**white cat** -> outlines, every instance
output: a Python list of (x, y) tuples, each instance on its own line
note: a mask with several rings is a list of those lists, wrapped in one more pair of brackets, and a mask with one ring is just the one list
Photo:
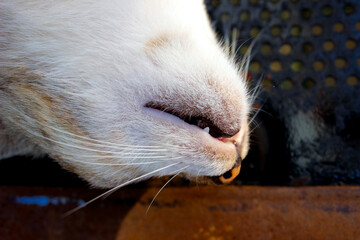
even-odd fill
[(218, 176), (233, 168), (238, 172), (240, 162), (246, 155), (249, 147), (248, 122), (250, 99), (244, 78), (246, 73), (224, 51), (218, 42), (211, 27), (202, 0), (103, 0), (56, 1), (34, 0), (1, 0), (0, 5), (0, 159), (20, 154), (42, 155), (47, 153), (65, 168), (77, 174), (94, 186), (106, 188), (155, 176), (167, 175), (182, 172), (189, 176)]

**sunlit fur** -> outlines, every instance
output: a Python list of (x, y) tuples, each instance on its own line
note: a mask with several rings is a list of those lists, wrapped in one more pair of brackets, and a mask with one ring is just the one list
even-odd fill
[(48, 154), (65, 168), (77, 174), (94, 186), (101, 187), (120, 186), (124, 183), (151, 177), (178, 173), (181, 168), (190, 176), (204, 175), (209, 176), (220, 175), (232, 168), (236, 160), (236, 151), (233, 143), (219, 141), (198, 127), (187, 123), (172, 115), (145, 107), (148, 102), (162, 103), (187, 116), (204, 116), (212, 119), (215, 124), (229, 130), (240, 129), (240, 133), (234, 137), (241, 146), (241, 156), (245, 156), (248, 150), (248, 117), (250, 109), (250, 95), (247, 91), (244, 79), (248, 64), (247, 59), (240, 65), (223, 51), (211, 28), (203, 3), (198, 0), (131, 0), (81, 1), (1, 0), (0, 8), (0, 158), (21, 154), (37, 155)]

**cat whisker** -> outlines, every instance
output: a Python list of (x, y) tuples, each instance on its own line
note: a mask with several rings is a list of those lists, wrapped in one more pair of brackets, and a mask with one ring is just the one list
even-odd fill
[[(132, 151), (140, 151), (155, 152), (153, 153), (146, 153), (149, 154), (156, 154), (156, 152), (168, 152), (170, 147), (170, 149), (174, 147), (174, 150), (181, 149), (186, 149), (179, 146), (176, 146), (168, 144), (163, 146), (151, 146), (131, 145), (123, 145), (105, 142), (98, 140), (82, 136), (65, 131), (64, 131), (50, 126), (48, 127), (52, 129), (58, 131), (65, 134), (93, 142), (89, 142), (83, 142), (86, 144), (90, 144), (96, 146), (120, 150)], [(78, 141), (81, 143), (80, 139), (75, 139)], [(71, 138), (68, 140), (70, 140), (74, 141), (75, 140)], [(126, 154), (135, 154), (130, 152)], [(168, 149), (164, 149), (165, 146)], [(99, 142), (97, 143), (92, 143), (95, 142)]]
[(258, 113), (256, 112), (261, 112), (266, 114), (272, 117), (274, 116), (270, 113), (262, 109), (262, 105), (260, 108), (256, 109), (255, 108), (254, 114)]
[(251, 127), (253, 128), (249, 131), (249, 135), (250, 135), (259, 127), (261, 123), (257, 123), (256, 121), (253, 122), (254, 124), (253, 123), (254, 127)]
[[(253, 42), (248, 49), (246, 51), (244, 55), (239, 62), (239, 69), (241, 73), (242, 74), (244, 79), (247, 79), (247, 75), (251, 59), (251, 52), (253, 44)], [(243, 44), (239, 46), (241, 47), (244, 43)]]
[[(241, 59), (242, 59), (241, 57), (237, 57), (237, 54), (241, 47), (249, 41), (253, 39), (254, 38), (250, 38), (246, 40), (237, 47), (235, 53), (234, 52), (234, 57), (235, 63), (240, 64), (241, 67)], [(236, 41), (235, 44), (235, 48), (237, 44), (237, 43)]]
[[(240, 62), (239, 67), (239, 71), (243, 78), (243, 79), (247, 79), (247, 75), (252, 55), (253, 49), (255, 45), (260, 38), (263, 32), (263, 30), (261, 30), (257, 36), (253, 38), (251, 38), (244, 42), (243, 44), (252, 39), (252, 40), (249, 47), (246, 51)], [(240, 47), (242, 46), (241, 44)]]
[(86, 140), (87, 140), (103, 144), (106, 144), (103, 146), (109, 146), (109, 145), (117, 147), (123, 147), (127, 149), (130, 148), (143, 148), (147, 150), (149, 150), (146, 148), (154, 149), (152, 148), (156, 148), (153, 150), (165, 150), (163, 149), (157, 149), (161, 147), (162, 146), (150, 146), (132, 145), (119, 144), (103, 141), (99, 141), (101, 140), (94, 139), (76, 134), (56, 128), (52, 126), (46, 126), (49, 128), (62, 133), (76, 137)]
[(230, 50), (231, 56), (234, 60), (236, 58), (236, 54), (237, 54), (239, 48), (236, 48), (237, 42), (236, 40), (238, 36), (238, 31), (234, 29), (233, 30), (231, 34), (232, 35), (231, 38), (232, 38), (231, 41), (231, 46)]
[[(73, 159), (69, 161), (76, 162), (86, 164), (92, 165), (109, 166), (125, 166), (142, 165), (146, 165), (151, 164), (162, 163), (165, 161), (159, 161), (141, 162), (123, 163), (104, 163), (90, 162), (78, 160)], [(179, 158), (170, 158), (166, 160), (172, 160), (177, 159)]]
[(154, 197), (150, 203), (146, 211), (145, 216), (147, 215), (150, 209), (150, 208), (157, 197), (164, 188), (177, 176), (182, 172), (180, 171), (182, 171), (188, 167), (190, 166), (185, 166), (187, 167), (184, 167), (178, 170), (176, 174), (169, 179), (159, 190)]
[(66, 217), (72, 214), (88, 205), (97, 200), (114, 192), (124, 186), (129, 184), (147, 177), (150, 176), (155, 173), (174, 166), (180, 163), (174, 163), (169, 165), (158, 169), (140, 176), (121, 184), (105, 192), (77, 207), (63, 214), (63, 217)]
[[(154, 153), (138, 153), (134, 152), (134, 153), (121, 152), (111, 151), (107, 151), (89, 148), (76, 145), (55, 140), (32, 132), (28, 130), (29, 133), (41, 138), (43, 138), (49, 141), (54, 142), (60, 145), (67, 146), (69, 147), (87, 151), (100, 153), (103, 154), (110, 154), (114, 155), (111, 157), (114, 157), (118, 159), (150, 159), (148, 158), (155, 159), (169, 159), (169, 156), (163, 155), (154, 155)], [(139, 155), (137, 156), (129, 156), (130, 155), (128, 154)], [(125, 155), (129, 155), (127, 156), (123, 156)]]
[(197, 174), (195, 180), (197, 188), (198, 186), (198, 178), (200, 174), (200, 171), (201, 173), (202, 169), (200, 169)]
[[(94, 149), (80, 146), (59, 141), (43, 136), (36, 134), (35, 135), (37, 136), (52, 142), (65, 146), (78, 149), (92, 152), (96, 152), (104, 154), (120, 154), (120, 155), (124, 152), (109, 151)], [(159, 155), (155, 156), (151, 155), (152, 156), (134, 156), (130, 158), (150, 158), (148, 157), (155, 158), (167, 158), (168, 156), (163, 155)], [(117, 158), (129, 158), (129, 156), (117, 156)], [(145, 155), (147, 154), (143, 153), (141, 154), (145, 154)]]
[(262, 81), (261, 80), (259, 81), (258, 82), (253, 89), (248, 92), (248, 95), (250, 95), (250, 104), (253, 104), (261, 92)]
[[(119, 168), (114, 175), (115, 176), (117, 174), (121, 174), (122, 171), (124, 171), (120, 168)], [(112, 194), (110, 193), (108, 194), (103, 196), (102, 199), (104, 199), (110, 195)], [(169, 161), (171, 160), (178, 159), (182, 159), (182, 157), (177, 157), (173, 159), (169, 159)], [(164, 160), (161, 160), (160, 163), (163, 163)], [(177, 162), (178, 165), (180, 162)], [(174, 171), (172, 172), (176, 172), (178, 171)], [(171, 174), (172, 173), (168, 174), (171, 175)], [(168, 161), (167, 163), (169, 163)]]
[[(75, 139), (81, 143), (88, 144), (105, 148), (110, 148), (114, 149), (132, 151), (130, 150), (137, 151), (160, 152), (167, 152), (170, 150), (182, 150), (186, 149), (179, 146), (174, 146), (169, 144), (165, 146), (169, 149), (165, 149), (161, 146), (151, 146), (129, 145), (125, 145), (106, 142), (90, 138), (76, 134), (65, 131), (54, 127), (45, 125), (40, 122), (37, 122), (44, 127), (46, 127), (62, 133), (82, 139), (90, 141), (98, 142), (99, 143), (87, 142), (82, 142), (78, 139), (68, 138), (69, 142), (73, 142)], [(46, 139), (53, 142), (72, 147), (72, 145), (58, 141), (52, 139), (38, 134), (28, 129), (27, 128), (27, 132), (35, 136)], [(86, 148), (79, 146), (78, 149), (87, 150), (95, 152), (105, 153), (125, 153), (123, 152), (117, 152), (98, 150)], [(24, 118), (25, 118), (29, 121), (34, 121), (26, 115), (22, 114)], [(17, 109), (13, 108), (13, 109), (21, 114), (21, 112)], [(16, 122), (14, 118), (12, 122)], [(110, 145), (115, 146), (115, 147), (108, 146)], [(107, 144), (109, 145), (102, 145)]]
[(151, 152), (150, 153), (144, 152), (124, 152), (118, 151), (120, 152), (111, 152), (107, 153), (103, 152), (101, 153), (108, 154), (113, 154), (108, 156), (111, 156), (115, 154), (117, 154), (123, 156), (128, 156), (130, 158), (135, 155), (142, 156), (150, 157), (155, 156), (153, 157), (160, 156), (164, 156), (166, 155), (161, 155), (161, 153)]
[(258, 108), (249, 121), (249, 124), (250, 126), (260, 112), (262, 107), (262, 106)]

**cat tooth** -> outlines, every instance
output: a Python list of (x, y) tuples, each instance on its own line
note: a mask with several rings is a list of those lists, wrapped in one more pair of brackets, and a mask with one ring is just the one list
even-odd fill
[(209, 128), (209, 127), (207, 127), (202, 130), (206, 131), (208, 134), (210, 129)]

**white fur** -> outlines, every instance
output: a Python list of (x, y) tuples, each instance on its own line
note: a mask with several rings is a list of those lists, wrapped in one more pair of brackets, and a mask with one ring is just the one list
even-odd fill
[[(197, 0), (143, 0), (129, 1), (125, 0), (83, 1), (1, 0), (0, 6), (0, 122), (3, 126), (0, 132), (16, 144), (22, 142), (23, 150), (12, 154), (22, 153), (34, 154), (39, 151), (49, 154), (66, 168), (78, 174), (95, 186), (104, 187), (114, 186), (173, 163), (178, 163), (151, 176), (158, 176), (176, 173), (180, 169), (186, 167), (185, 172), (191, 175), (219, 175), (232, 168), (236, 159), (236, 151), (233, 143), (224, 143), (213, 138), (205, 131), (171, 115), (143, 106), (150, 101), (163, 102), (187, 115), (207, 114), (217, 125), (232, 129), (242, 129), (242, 134), (246, 134), (249, 102), (243, 76), (234, 63), (223, 51), (217, 42), (209, 23), (203, 3)], [(0, 157), (9, 157), (11, 149), (2, 137), (0, 141)], [(100, 165), (96, 163), (126, 164), (137, 163), (132, 166), (118, 166)], [(248, 148), (247, 135), (241, 144), (245, 156)], [(52, 97), (51, 105), (44, 104), (43, 94)], [(23, 78), (13, 76), (21, 69)]]

